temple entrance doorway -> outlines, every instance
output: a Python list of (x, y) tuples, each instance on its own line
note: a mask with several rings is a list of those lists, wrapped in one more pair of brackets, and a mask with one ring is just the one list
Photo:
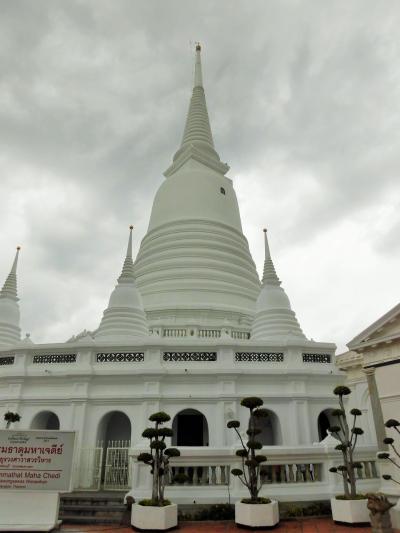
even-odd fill
[(205, 416), (200, 412), (194, 409), (185, 409), (177, 414), (174, 418), (172, 428), (174, 432), (174, 436), (171, 443), (175, 446), (208, 446), (209, 442), (208, 425)]
[(131, 442), (131, 424), (129, 418), (125, 413), (118, 411), (113, 411), (103, 416), (99, 424), (97, 437), (98, 447), (101, 451), (101, 458), (99, 486), (105, 490), (124, 490), (129, 488), (129, 450)]

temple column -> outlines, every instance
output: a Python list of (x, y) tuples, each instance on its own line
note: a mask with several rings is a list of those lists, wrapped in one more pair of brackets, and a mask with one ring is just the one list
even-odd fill
[(386, 433), (382, 409), (375, 377), (375, 367), (370, 367), (368, 368), (364, 368), (363, 371), (366, 375), (372, 410), (373, 417), (375, 428), (376, 436), (378, 444), (379, 449), (387, 449), (388, 445), (383, 443), (383, 439), (386, 437)]

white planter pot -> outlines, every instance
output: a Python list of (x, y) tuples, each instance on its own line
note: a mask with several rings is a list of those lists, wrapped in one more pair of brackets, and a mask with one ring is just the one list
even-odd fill
[(335, 498), (331, 498), (332, 517), (334, 521), (354, 524), (357, 523), (370, 523), (369, 511), (367, 507), (368, 499), (348, 500), (339, 500)]
[(235, 502), (235, 520), (236, 524), (252, 527), (268, 527), (275, 526), (279, 521), (279, 509), (278, 502), (272, 499), (271, 502), (267, 504), (248, 504), (240, 502)]
[(173, 504), (163, 507), (147, 506), (143, 506), (139, 504), (132, 504), (131, 525), (138, 529), (143, 531), (150, 530), (157, 530), (164, 531), (176, 527), (178, 523), (177, 512), (177, 505)]

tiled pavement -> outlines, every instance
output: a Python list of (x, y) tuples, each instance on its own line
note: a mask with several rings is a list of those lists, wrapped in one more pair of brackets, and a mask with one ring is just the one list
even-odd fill
[[(275, 533), (371, 533), (371, 527), (348, 527), (341, 525), (336, 525), (330, 518), (320, 519), (311, 519), (283, 521), (277, 527), (272, 530)], [(243, 531), (244, 532), (249, 530), (237, 528), (233, 521), (221, 521), (219, 522), (180, 522), (179, 528), (175, 531), (182, 533), (230, 533)], [(132, 529), (126, 526), (104, 525), (83, 525), (67, 524), (61, 526), (59, 532), (70, 533), (132, 533)], [(256, 533), (261, 533), (266, 532), (271, 533), (271, 530), (265, 529), (258, 529)]]

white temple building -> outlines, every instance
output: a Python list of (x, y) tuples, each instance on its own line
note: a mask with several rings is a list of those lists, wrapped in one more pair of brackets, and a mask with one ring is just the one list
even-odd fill
[[(194, 84), (181, 146), (176, 152), (155, 197), (147, 230), (134, 261), (132, 247), (132, 227), (121, 273), (96, 331), (83, 333), (61, 343), (35, 344), (28, 337), (21, 341), (17, 279), (18, 252), (0, 295), (0, 408), (20, 413), (21, 420), (14, 428), (77, 430), (75, 488), (97, 490), (103, 489), (127, 490), (132, 487), (135, 497), (147, 495), (150, 489), (148, 467), (135, 463), (134, 457), (147, 443), (141, 436), (150, 414), (160, 410), (168, 412), (175, 435), (172, 442), (181, 448), (182, 456), (175, 463), (190, 475), (186, 486), (168, 486), (166, 495), (177, 502), (223, 502), (244, 496), (243, 486), (228, 472), (235, 463), (236, 441), (233, 432), (225, 427), (229, 419), (240, 418), (245, 433), (247, 410), (239, 406), (244, 396), (260, 396), (270, 412), (260, 435), (268, 458), (265, 469), (263, 494), (286, 500), (328, 499), (333, 492), (341, 492), (341, 481), (327, 470), (341, 461), (333, 437), (327, 434), (331, 410), (337, 406), (331, 390), (345, 379), (335, 365), (335, 344), (309, 340), (302, 330), (276, 272), (264, 230), (265, 262), (261, 283), (243, 231), (237, 199), (227, 164), (222, 162), (216, 150), (210, 126), (202, 80), (200, 49), (197, 45)], [(364, 465), (362, 491), (378, 487), (375, 459), (376, 439), (366, 383), (351, 397), (351, 406), (362, 409), (364, 431), (359, 456)]]

